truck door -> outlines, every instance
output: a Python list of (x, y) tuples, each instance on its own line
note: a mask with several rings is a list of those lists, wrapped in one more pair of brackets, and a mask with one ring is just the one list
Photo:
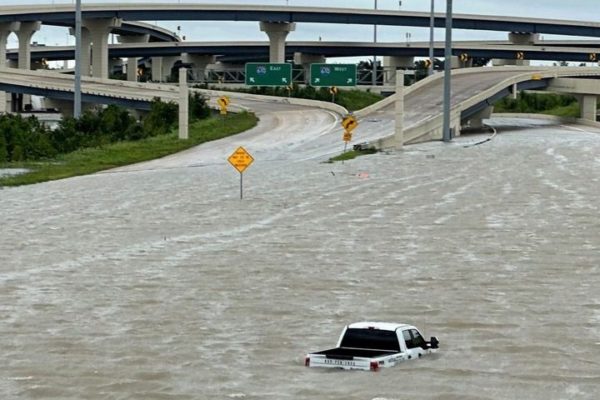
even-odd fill
[(409, 330), (403, 330), (403, 337), (406, 345), (408, 357), (409, 359), (413, 359), (418, 358), (422, 355), (426, 353), (427, 346), (425, 341), (418, 331), (414, 329)]

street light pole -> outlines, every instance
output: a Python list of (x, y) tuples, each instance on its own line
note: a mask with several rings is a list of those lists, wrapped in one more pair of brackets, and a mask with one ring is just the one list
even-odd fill
[(431, 76), (433, 74), (434, 66), (433, 67), (434, 61), (434, 37), (435, 15), (434, 16), (435, 9), (435, 0), (431, 0), (431, 4), (430, 25), (430, 34), (429, 53), (430, 65), (428, 69), (428, 76)]
[[(373, 56), (372, 77), (372, 86), (376, 87), (377, 83), (377, 55)], [(374, 38), (373, 40), (375, 45), (377, 42), (377, 25), (374, 25)], [(374, 9), (377, 10), (378, 8), (378, 0), (374, 0)]]
[(443, 141), (448, 143), (451, 139), (450, 125), (451, 93), (451, 75), (452, 53), (452, 0), (447, 0), (446, 21), (445, 54), (445, 58), (444, 65), (445, 63), (444, 84), (444, 102), (443, 125)]
[(81, 55), (82, 47), (82, 23), (81, 0), (76, 0), (75, 15), (75, 73), (74, 96), (74, 111), (73, 116), (78, 119), (81, 115), (81, 65), (82, 53)]

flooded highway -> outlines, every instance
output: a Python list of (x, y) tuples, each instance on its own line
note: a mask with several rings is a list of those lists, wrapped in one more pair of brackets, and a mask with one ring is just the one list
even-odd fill
[[(567, 126), (525, 126), (515, 130), (503, 130), (489, 143), (465, 148), (487, 136), (462, 137), (447, 145), (438, 142), (407, 146), (403, 152), (365, 156), (349, 162), (328, 164), (314, 154), (321, 137), (306, 143), (293, 138), (293, 154), (286, 159), (280, 143), (273, 158), (263, 145), (244, 176), (244, 201), (239, 201), (239, 175), (225, 160), (203, 164), (200, 156), (215, 146), (228, 155), (240, 144), (253, 154), (253, 143), (232, 140), (230, 150), (217, 143), (202, 145), (196, 161), (187, 153), (185, 163), (110, 172), (24, 187), (0, 189), (0, 399), (461, 399), (598, 399), (600, 384), (600, 130)], [(314, 370), (304, 367), (304, 353), (334, 347), (344, 324), (364, 320), (412, 323), (442, 342), (439, 354), (375, 373)], [(334, 144), (342, 149), (341, 137)]]

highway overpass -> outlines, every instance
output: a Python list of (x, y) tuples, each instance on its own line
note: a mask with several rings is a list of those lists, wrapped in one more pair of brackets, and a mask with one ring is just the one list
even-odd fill
[[(183, 54), (206, 54), (215, 55), (227, 61), (267, 61), (269, 53), (269, 42), (168, 42), (134, 43), (109, 45), (108, 52), (110, 58), (148, 57), (179, 56)], [(520, 45), (508, 43), (469, 42), (453, 42), (452, 52), (455, 57), (465, 53), (470, 57), (509, 59), (516, 59), (519, 52), (523, 53), (522, 58), (528, 60), (589, 62), (592, 54), (600, 56), (600, 42), (582, 43), (576, 41), (568, 42), (562, 41), (555, 45), (551, 42), (535, 45)], [(429, 43), (425, 42), (408, 43), (404, 42), (365, 43), (357, 42), (302, 42), (288, 41), (286, 45), (286, 59), (291, 60), (295, 53), (312, 54), (327, 57), (391, 56), (402, 57), (428, 57)], [(49, 61), (74, 59), (74, 46), (40, 46), (31, 48), (32, 61), (44, 59)], [(444, 57), (444, 42), (434, 42), (435, 57)], [(18, 49), (8, 49), (7, 58), (11, 60), (18, 60)]]
[[(524, 89), (543, 89), (551, 85), (554, 90), (579, 96), (583, 119), (595, 121), (597, 98), (600, 93), (600, 84), (581, 84), (581, 79), (600, 79), (600, 69), (580, 67), (505, 67), (467, 68), (453, 71), (452, 88), (452, 127), (458, 135), (462, 126), (472, 121), (471, 126), (479, 124), (496, 100)], [(436, 74), (391, 96), (380, 102), (355, 113), (361, 120), (361, 136), (383, 148), (397, 148), (406, 143), (440, 139), (442, 126), (442, 100), (443, 74)], [(157, 97), (167, 101), (180, 101), (181, 95), (177, 86), (173, 86), (89, 78), (84, 78), (82, 89), (84, 100), (109, 104), (120, 104), (132, 108), (146, 109), (153, 98)], [(73, 76), (47, 71), (27, 71), (11, 69), (0, 69), (0, 90), (16, 93), (33, 94), (68, 101), (71, 105), (73, 93)], [(303, 99), (272, 98), (229, 92), (235, 106), (252, 109), (254, 101), (303, 105), (327, 109), (340, 115), (346, 112), (338, 106), (328, 103), (314, 103)], [(397, 114), (403, 114), (403, 120), (400, 124), (400, 131), (395, 131)], [(213, 100), (223, 93), (212, 91), (205, 91)], [(403, 111), (396, 110), (399, 95), (404, 103)], [(560, 81), (553, 85), (554, 80)]]
[[(427, 27), (430, 23), (430, 14), (425, 12), (309, 7), (275, 6), (235, 4), (187, 4), (183, 3), (118, 4), (84, 4), (82, 10), (84, 19), (95, 19), (118, 18), (129, 21), (165, 20), (206, 21), (272, 21), (292, 23), (319, 23)], [(600, 23), (590, 22), (502, 16), (456, 14), (453, 18), (454, 29), (539, 33), (589, 37), (600, 37)], [(73, 26), (74, 10), (73, 5), (38, 5), (34, 6), (4, 6), (0, 12), (0, 22), (25, 21), (40, 21), (45, 24)], [(445, 27), (445, 14), (435, 14), (435, 27)]]

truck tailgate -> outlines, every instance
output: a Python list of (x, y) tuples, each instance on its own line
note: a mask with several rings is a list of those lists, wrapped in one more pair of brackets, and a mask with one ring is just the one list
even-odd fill
[(346, 359), (331, 358), (320, 354), (309, 354), (306, 358), (306, 365), (311, 367), (334, 368), (352, 370), (350, 369), (363, 370), (371, 370), (371, 359), (357, 357)]

